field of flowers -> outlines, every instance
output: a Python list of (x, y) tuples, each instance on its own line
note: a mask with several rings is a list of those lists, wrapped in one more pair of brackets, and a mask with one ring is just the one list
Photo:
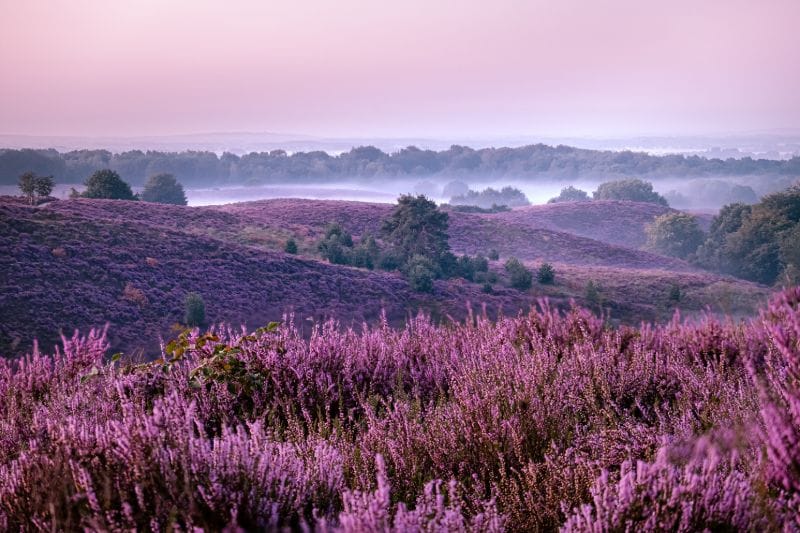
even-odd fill
[(611, 330), (592, 314), (578, 308), (560, 314), (545, 303), (526, 316), (491, 321), (474, 315), (461, 325), (436, 326), (422, 316), (398, 330), (385, 324), (348, 330), (331, 323), (318, 326), (308, 339), (289, 323), (270, 325), (251, 332), (228, 329), (186, 332), (163, 347), (161, 360), (143, 364), (108, 355), (105, 331), (69, 338), (52, 355), (36, 351), (19, 360), (0, 360), (0, 530), (171, 530), (240, 528), (246, 530), (303, 529), (321, 531), (694, 531), (793, 531), (800, 523), (800, 287), (778, 294), (756, 319), (746, 322), (707, 320)]

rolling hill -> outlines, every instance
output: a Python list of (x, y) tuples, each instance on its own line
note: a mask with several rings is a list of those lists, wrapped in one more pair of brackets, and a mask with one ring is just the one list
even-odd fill
[[(543, 296), (558, 306), (567, 306), (572, 298), (584, 304), (586, 283), (591, 279), (602, 286), (602, 307), (613, 321), (659, 320), (670, 316), (676, 304), (691, 314), (709, 305), (715, 310), (746, 314), (767, 296), (767, 288), (700, 271), (684, 262), (566, 232), (569, 227), (542, 228), (542, 219), (525, 218), (530, 210), (492, 215), (451, 213), (450, 242), (457, 253), (484, 253), (495, 247), (502, 257), (489, 266), (500, 278), (492, 294), (483, 293), (481, 285), (463, 280), (437, 281), (433, 295), (414, 293), (401, 275), (328, 264), (319, 259), (314, 245), (329, 221), (338, 221), (356, 235), (377, 231), (392, 205), (334, 201), (276, 200), (207, 207), (188, 207), (106, 200), (54, 201), (35, 208), (7, 196), (0, 201), (0, 351), (9, 356), (28, 350), (34, 336), (48, 347), (58, 340), (58, 334), (110, 324), (109, 337), (113, 350), (144, 351), (147, 357), (159, 350), (153, 339), (172, 337), (171, 326), (183, 320), (183, 298), (192, 290), (205, 296), (208, 321), (256, 327), (290, 313), (301, 328), (324, 317), (335, 317), (343, 326), (377, 321), (383, 311), (391, 324), (398, 325), (420, 310), (436, 319), (464, 319), (470, 306), (493, 316), (526, 310)], [(543, 259), (556, 264), (557, 283), (521, 292), (507, 287), (501, 262), (513, 254), (535, 268)], [(281, 252), (288, 237), (298, 239), (300, 254), (296, 256)], [(680, 285), (683, 297), (679, 305), (666, 296), (673, 285)], [(628, 225), (634, 215), (622, 213), (620, 225)], [(627, 208), (642, 220), (646, 209)], [(558, 221), (557, 209), (547, 209), (550, 218)]]

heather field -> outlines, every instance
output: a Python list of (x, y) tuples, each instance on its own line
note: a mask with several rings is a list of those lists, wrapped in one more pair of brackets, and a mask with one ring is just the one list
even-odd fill
[(462, 324), (437, 325), (418, 317), (399, 330), (382, 323), (373, 327), (343, 328), (332, 322), (316, 325), (307, 339), (289, 322), (250, 331), (226, 328), (186, 331), (164, 347), (161, 360), (143, 364), (108, 354), (108, 340), (102, 330), (63, 339), (63, 347), (0, 362), (0, 527), (4, 530), (148, 530), (467, 531), (795, 531), (800, 522), (800, 288), (778, 294), (756, 319), (740, 322), (709, 317), (688, 323), (609, 329), (594, 314), (576, 307), (563, 314), (545, 304), (523, 316), (492, 321), (478, 314)]
[[(333, 318), (346, 325), (376, 322), (383, 312), (392, 326), (402, 326), (408, 318), (422, 311), (437, 321), (462, 320), (470, 310), (485, 310), (491, 318), (528, 310), (540, 297), (548, 297), (554, 307), (567, 308), (571, 300), (591, 306), (614, 324), (670, 319), (676, 308), (689, 315), (705, 310), (751, 316), (770, 292), (766, 287), (700, 270), (683, 261), (570, 233), (571, 227), (544, 228), (541, 219), (527, 217), (532, 207), (501, 214), (450, 213), (449, 243), (455, 253), (484, 254), (497, 249), (501, 259), (489, 263), (490, 272), (499, 279), (490, 294), (482, 291), (482, 285), (461, 279), (437, 280), (431, 294), (414, 292), (402, 275), (330, 264), (321, 259), (316, 246), (329, 222), (338, 222), (356, 236), (379, 233), (381, 222), (392, 210), (391, 204), (305, 200), (274, 200), (208, 207), (173, 206), (142, 202), (85, 199), (48, 202), (34, 208), (17, 199), (4, 197), (0, 202), (0, 285), (0, 349), (7, 355), (21, 355), (31, 348), (34, 337), (49, 351), (60, 335), (110, 324), (108, 339), (114, 351), (139, 352), (146, 358), (156, 358), (160, 339), (172, 336), (172, 326), (183, 320), (183, 298), (192, 290), (206, 296), (208, 322), (256, 327), (290, 314), (305, 336), (313, 322)], [(513, 254), (535, 270), (543, 260), (556, 264), (556, 283), (521, 291), (509, 287), (502, 263)], [(622, 203), (619, 207), (618, 231), (641, 232), (653, 210), (645, 204)], [(585, 287), (590, 280), (601, 288), (598, 301), (587, 301)], [(550, 219), (558, 221), (557, 210), (574, 213), (573, 205), (547, 206)], [(293, 256), (282, 251), (288, 238), (296, 239), (299, 254)], [(683, 293), (680, 303), (669, 299), (669, 292), (676, 285)], [(606, 231), (612, 233), (613, 222), (605, 222)]]

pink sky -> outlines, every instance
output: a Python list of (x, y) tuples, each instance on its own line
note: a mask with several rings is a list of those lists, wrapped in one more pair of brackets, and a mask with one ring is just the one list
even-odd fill
[(0, 0), (0, 133), (47, 135), (148, 135), (220, 131), (274, 131), (334, 136), (561, 135), (603, 136), (674, 133), (713, 133), (800, 127), (800, 0), (561, 0), (543, 1), (331, 0), (327, 1), (79, 0)]

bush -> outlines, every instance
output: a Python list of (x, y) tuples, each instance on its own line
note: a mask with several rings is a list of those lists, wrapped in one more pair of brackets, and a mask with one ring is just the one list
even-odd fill
[(654, 203), (667, 207), (668, 203), (665, 198), (653, 190), (652, 183), (637, 179), (627, 179), (602, 183), (593, 194), (594, 200), (615, 200)]
[(172, 174), (161, 173), (151, 176), (147, 181), (139, 198), (144, 201), (149, 202), (177, 205), (187, 205), (186, 195), (183, 187)]
[(698, 248), (703, 242), (705, 235), (699, 226), (695, 217), (686, 213), (667, 213), (658, 217), (646, 228), (647, 240), (647, 247), (653, 251), (669, 256), (685, 259), (695, 254)]
[(284, 252), (290, 254), (297, 254), (298, 252), (298, 247), (296, 241), (292, 238), (291, 238), (286, 241), (284, 248)]
[(185, 313), (184, 322), (188, 327), (201, 327), (205, 324), (206, 314), (204, 301), (201, 295), (195, 292), (189, 292), (186, 296), (184, 302)]
[(588, 303), (594, 306), (598, 306), (602, 305), (602, 300), (601, 289), (599, 285), (594, 280), (589, 280), (585, 288), (585, 297)]
[(337, 223), (330, 223), (327, 228), (325, 235), (318, 245), (318, 250), (323, 258), (333, 264), (350, 265), (352, 258), (352, 254), (353, 242), (351, 234), (343, 229), (341, 225)]
[(466, 205), (475, 206), (486, 209), (495, 209), (499, 206), (513, 207), (530, 205), (530, 202), (521, 190), (511, 187), (505, 187), (498, 191), (490, 187), (482, 191), (470, 191), (465, 194), (456, 196), (452, 198), (450, 203), (454, 205)]
[(402, 252), (394, 248), (386, 248), (379, 252), (378, 265), (381, 270), (390, 271), (395, 271), (401, 269), (404, 263), (404, 256)]
[(499, 260), (500, 256), (498, 251), (495, 249), (491, 249), (488, 253), (487, 255), (489, 260), (490, 260), (494, 261)]
[(418, 255), (411, 258), (406, 267), (406, 275), (411, 286), (416, 291), (429, 293), (433, 292), (433, 282), (436, 276), (436, 268), (433, 262), (428, 257)]
[(491, 294), (494, 292), (492, 284), (487, 282), (483, 284), (482, 288), (482, 292), (487, 294)]
[(513, 257), (507, 260), (505, 264), (505, 269), (508, 273), (510, 277), (510, 282), (511, 286), (519, 290), (528, 290), (532, 285), (532, 272), (517, 259)]
[(86, 189), (81, 195), (86, 198), (103, 199), (136, 200), (129, 184), (122, 180), (117, 173), (108, 169), (97, 171), (88, 178), (85, 183)]
[(543, 263), (540, 267), (537, 272), (537, 281), (542, 284), (553, 284), (555, 279), (555, 269), (551, 264), (547, 263)]
[(549, 199), (547, 203), (572, 202), (590, 201), (591, 200), (587, 192), (576, 188), (572, 186), (569, 186), (561, 189), (559, 196)]

